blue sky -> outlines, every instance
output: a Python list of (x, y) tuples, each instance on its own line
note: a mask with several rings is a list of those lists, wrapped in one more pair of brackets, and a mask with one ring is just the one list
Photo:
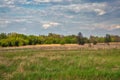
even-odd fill
[(42, 34), (55, 33), (67, 35), (72, 34), (78, 34), (76, 33), (81, 32), (84, 34), (82, 35), (88, 36), (92, 35), (103, 36), (106, 34), (113, 34), (120, 35), (120, 0), (0, 0), (0, 33), (3, 32), (7, 33), (12, 32), (16, 32), (26, 34), (33, 34), (37, 35)]

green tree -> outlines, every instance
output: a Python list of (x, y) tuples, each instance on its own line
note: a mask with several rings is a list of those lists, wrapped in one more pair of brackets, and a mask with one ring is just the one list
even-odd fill
[(3, 39), (1, 40), (0, 41), (0, 45), (3, 47), (8, 47), (9, 43), (7, 39)]
[(61, 39), (60, 44), (63, 45), (65, 44), (65, 39), (63, 39), (65, 38)]
[(6, 33), (1, 33), (0, 36), (0, 41), (2, 39), (6, 39), (7, 37)]
[(97, 37), (91, 36), (90, 37), (90, 43), (93, 43), (95, 46), (97, 43)]

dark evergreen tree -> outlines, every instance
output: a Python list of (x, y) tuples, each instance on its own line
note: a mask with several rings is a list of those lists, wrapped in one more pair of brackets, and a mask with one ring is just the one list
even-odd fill
[(106, 34), (105, 39), (105, 44), (106, 42), (109, 46), (109, 42), (111, 42), (111, 36), (108, 34)]
[(85, 43), (84, 38), (81, 32), (79, 32), (77, 38), (79, 46), (80, 45), (84, 45)]

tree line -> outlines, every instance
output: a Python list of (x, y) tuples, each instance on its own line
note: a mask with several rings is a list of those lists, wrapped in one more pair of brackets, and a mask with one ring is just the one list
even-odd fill
[(104, 42), (108, 44), (110, 43), (108, 42), (120, 42), (120, 36), (116, 35), (105, 34), (107, 35), (103, 37), (93, 36), (92, 35), (88, 38), (83, 36), (81, 32), (79, 32), (78, 35), (68, 35), (66, 36), (58, 34), (52, 33), (47, 34), (49, 35), (37, 35), (39, 36), (33, 35), (28, 35), (16, 33), (0, 33), (0, 46), (4, 47), (13, 46), (22, 46), (29, 45), (44, 44), (63, 44), (61, 45), (66, 44), (76, 44), (76, 43), (80, 45), (84, 45), (86, 43), (93, 43), (94, 45), (98, 43), (104, 43)]

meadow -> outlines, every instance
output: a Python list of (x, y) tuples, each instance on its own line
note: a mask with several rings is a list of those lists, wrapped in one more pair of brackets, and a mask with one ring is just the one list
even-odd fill
[(113, 48), (111, 49), (97, 49), (82, 48), (75, 50), (73, 49), (69, 50), (63, 49), (65, 50), (45, 50), (34, 48), (22, 48), (18, 49), (0, 49), (0, 80), (120, 80), (120, 49)]

